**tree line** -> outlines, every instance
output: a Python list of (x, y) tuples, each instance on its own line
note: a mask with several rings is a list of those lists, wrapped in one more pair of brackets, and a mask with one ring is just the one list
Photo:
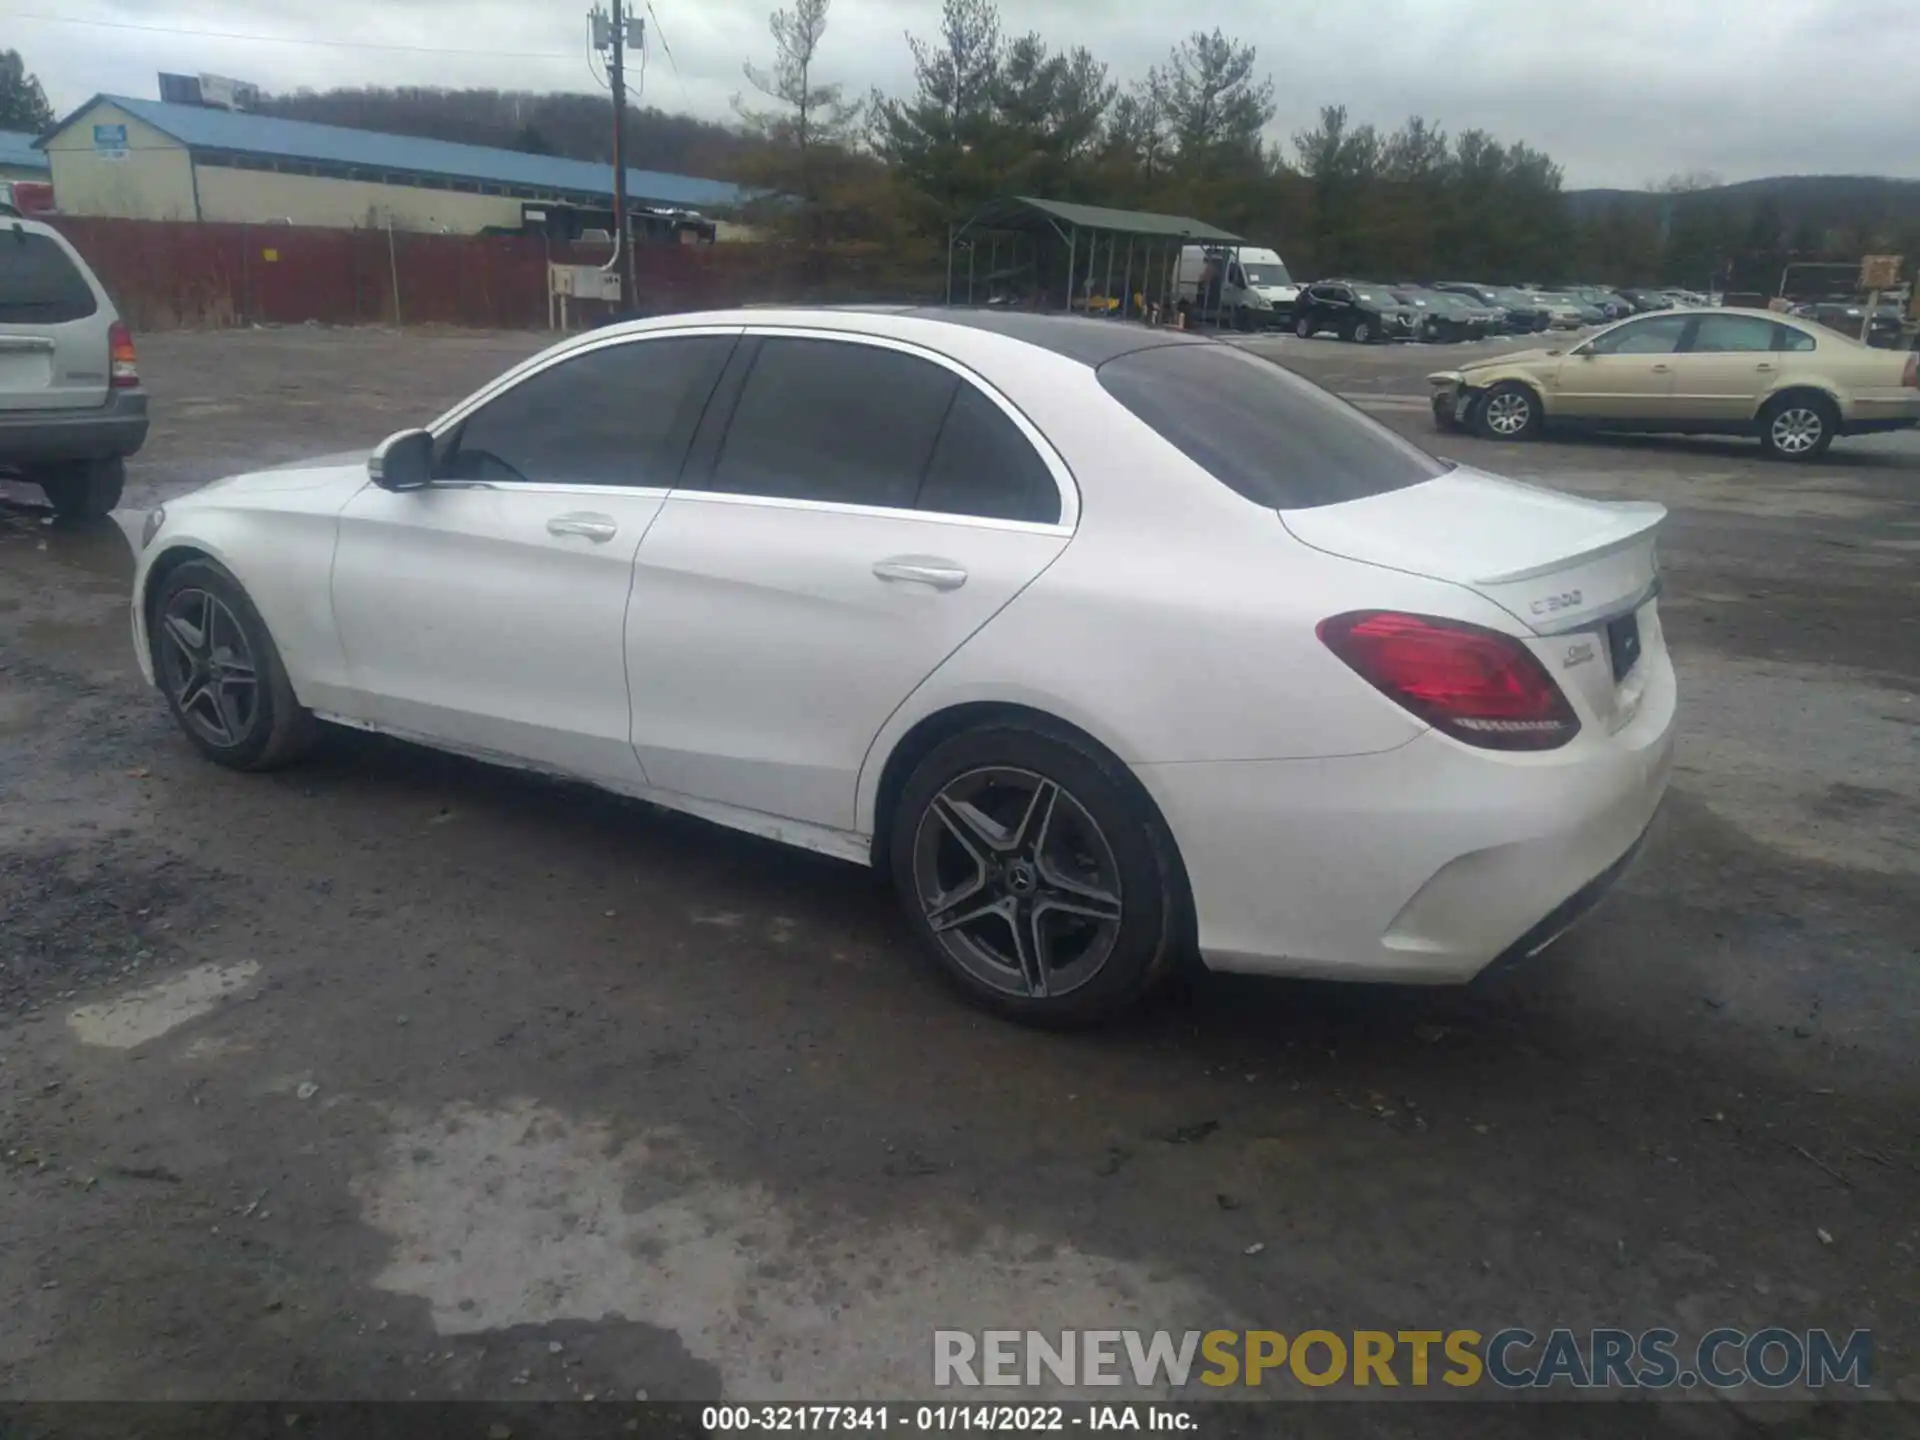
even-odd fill
[[(1920, 261), (1920, 183), (1840, 176), (1794, 177), (1723, 187), (1710, 175), (1676, 176), (1638, 191), (1567, 192), (1560, 166), (1530, 144), (1413, 115), (1389, 130), (1329, 104), (1311, 126), (1280, 142), (1270, 134), (1277, 106), (1256, 47), (1215, 29), (1190, 33), (1143, 75), (1122, 77), (1085, 45), (1059, 47), (1035, 32), (1010, 33), (994, 0), (947, 0), (933, 33), (904, 36), (914, 73), (901, 93), (851, 94), (825, 59), (832, 0), (793, 0), (770, 17), (767, 58), (746, 63), (732, 121), (724, 124), (645, 106), (628, 111), (629, 154), (635, 167), (737, 180), (777, 196), (756, 217), (778, 243), (795, 248), (820, 281), (837, 276), (843, 287), (912, 288), (941, 271), (948, 224), (992, 197), (1020, 194), (1193, 216), (1281, 250), (1297, 274), (1707, 285), (1772, 294), (1786, 262), (1899, 252)], [(262, 97), (260, 110), (289, 118), (608, 162), (612, 111), (605, 95), (414, 87), (333, 89)], [(0, 51), (0, 128), (37, 131), (53, 121), (43, 93), (17, 53)]]

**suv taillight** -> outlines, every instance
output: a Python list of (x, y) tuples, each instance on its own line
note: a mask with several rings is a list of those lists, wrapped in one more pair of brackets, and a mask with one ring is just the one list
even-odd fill
[(1920, 350), (1915, 350), (1909, 357), (1906, 363), (1903, 378), (1903, 385), (1908, 388), (1920, 389)]
[(1451, 737), (1477, 747), (1502, 750), (1544, 750), (1564, 745), (1578, 733), (1580, 724), (1567, 699), (1540, 661), (1514, 637), (1463, 622), (1399, 612), (1359, 611), (1321, 621), (1316, 632), (1334, 654), (1389, 698)]
[(115, 388), (131, 388), (140, 385), (136, 353), (130, 329), (122, 322), (115, 321), (111, 326), (109, 332), (111, 386)]

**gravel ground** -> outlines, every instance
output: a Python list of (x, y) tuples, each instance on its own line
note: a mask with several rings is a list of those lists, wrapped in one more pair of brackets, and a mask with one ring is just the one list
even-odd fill
[[(1529, 968), (1462, 991), (1213, 980), (1145, 1017), (1092, 1036), (1029, 1034), (965, 1010), (917, 967), (886, 895), (863, 873), (634, 805), (359, 736), (339, 736), (294, 772), (242, 778), (197, 761), (139, 682), (124, 623), (128, 549), (116, 529), (62, 530), (18, 488), (0, 509), (0, 1171), (0, 1398), (822, 1397), (927, 1395), (933, 1327), (1350, 1328), (1871, 1328), (1877, 1392), (1920, 1403), (1920, 763), (1920, 452), (1908, 437), (1842, 444), (1819, 466), (1781, 469), (1737, 442), (1635, 440), (1500, 447), (1429, 433), (1420, 375), (1456, 355), (1280, 339), (1249, 341), (1451, 456), (1593, 496), (1655, 498), (1671, 507), (1664, 614), (1683, 682), (1684, 732), (1673, 793), (1641, 862), (1592, 920)], [(144, 338), (157, 424), (128, 489), (135, 509), (237, 468), (360, 445), (423, 419), (542, 342), (537, 336), (295, 330)], [(1782, 1415), (1745, 1393), (1636, 1416), (1633, 1434), (1744, 1435)], [(1896, 1433), (1909, 1407), (1785, 1411), (1794, 1433)], [(1420, 1434), (1486, 1434), (1484, 1410), (1422, 1411)], [(1353, 1433), (1372, 1433), (1374, 1406), (1345, 1408)]]

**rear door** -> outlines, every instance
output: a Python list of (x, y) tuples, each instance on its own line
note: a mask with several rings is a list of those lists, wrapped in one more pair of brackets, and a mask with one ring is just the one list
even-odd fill
[(1764, 396), (1775, 386), (1783, 359), (1777, 348), (1783, 328), (1764, 317), (1734, 314), (1706, 314), (1699, 317), (1686, 349), (1674, 357), (1674, 411), (1685, 418), (1736, 423), (1752, 421)]
[(907, 345), (828, 332), (768, 331), (744, 340), (691, 455), (685, 487), (674, 491), (640, 547), (626, 629), (635, 745), (651, 785), (684, 795), (839, 830), (853, 829), (857, 776), (869, 746), (890, 715), (921, 682), (1050, 563), (1070, 539), (1074, 501), (1067, 473), (1022, 416), (951, 362)]
[(1695, 320), (1692, 316), (1673, 313), (1625, 323), (1575, 348), (1558, 365), (1555, 412), (1562, 417), (1600, 420), (1664, 422), (1674, 417), (1675, 360)]
[(19, 411), (97, 408), (106, 404), (110, 385), (109, 330), (114, 314), (78, 257), (61, 237), (44, 227), (0, 221), (0, 411)]

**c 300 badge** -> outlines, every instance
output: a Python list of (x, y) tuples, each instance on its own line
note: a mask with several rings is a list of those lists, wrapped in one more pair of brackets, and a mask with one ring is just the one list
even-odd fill
[(1583, 600), (1583, 592), (1577, 589), (1550, 595), (1529, 602), (1531, 613), (1538, 615), (1547, 615), (1579, 607)]

